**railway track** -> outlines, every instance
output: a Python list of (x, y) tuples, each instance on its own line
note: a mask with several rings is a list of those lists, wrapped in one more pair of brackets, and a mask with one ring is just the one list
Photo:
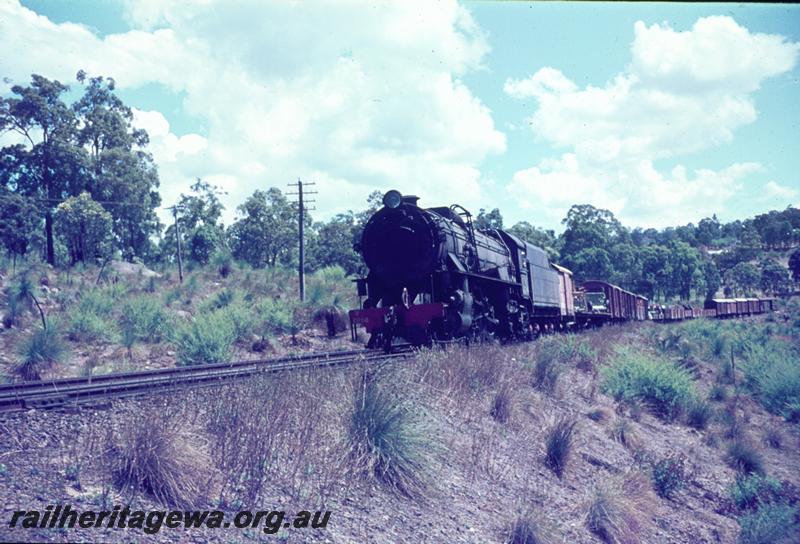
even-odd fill
[(377, 362), (405, 358), (411, 351), (410, 347), (397, 347), (392, 354), (363, 349), (307, 354), (297, 356), (170, 368), (96, 376), (69, 378), (0, 385), (0, 412), (10, 412), (31, 409), (53, 409), (103, 401), (191, 387), (210, 386), (230, 380), (259, 375), (300, 370), (308, 368), (331, 367), (361, 362)]
[(153, 370), (7, 384), (0, 384), (0, 413), (36, 409), (55, 409), (90, 403), (101, 403), (114, 399), (144, 395), (174, 389), (217, 385), (227, 380), (302, 369), (340, 366), (357, 362), (378, 362), (404, 358), (412, 352), (412, 347), (407, 344), (393, 346), (392, 353), (371, 349), (346, 350), (307, 354), (276, 358), (228, 362), (215, 364), (157, 369)]

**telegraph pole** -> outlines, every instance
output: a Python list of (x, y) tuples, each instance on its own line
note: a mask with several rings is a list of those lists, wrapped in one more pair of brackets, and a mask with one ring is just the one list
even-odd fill
[(172, 209), (175, 223), (175, 229), (177, 249), (177, 258), (179, 273), (179, 280), (181, 284), (183, 280), (181, 246), (181, 239), (178, 219), (177, 218), (177, 206), (173, 206)]
[[(313, 204), (314, 200), (305, 200), (303, 196), (317, 194), (317, 191), (307, 191), (304, 193), (304, 183), (298, 178), (297, 182), (293, 184), (289, 184), (290, 187), (297, 187), (297, 193), (287, 193), (290, 195), (298, 195), (298, 222), (299, 244), (299, 262), (298, 266), (299, 284), (299, 295), (302, 303), (305, 299), (304, 272), (305, 253), (304, 248), (304, 218), (306, 210), (305, 205), (306, 201)], [(316, 185), (313, 183), (306, 183), (305, 185)]]

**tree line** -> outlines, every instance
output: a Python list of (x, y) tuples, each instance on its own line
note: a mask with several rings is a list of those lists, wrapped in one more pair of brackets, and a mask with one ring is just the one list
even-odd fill
[(113, 78), (89, 77), (81, 70), (76, 78), (83, 92), (71, 105), (63, 100), (70, 87), (34, 74), (30, 86), (12, 86), (12, 96), (0, 99), (0, 133), (11, 132), (24, 142), (0, 148), (0, 204), (3, 244), (11, 256), (24, 255), (32, 245), (42, 247), (46, 261), (55, 265), (57, 243), (67, 261), (74, 263), (94, 256), (86, 252), (117, 246), (128, 259), (134, 256), (150, 257), (153, 249), (152, 237), (158, 234), (161, 227), (154, 210), (161, 204), (157, 168), (146, 148), (149, 141), (147, 133), (132, 126), (133, 113), (114, 92), (115, 84)]
[[(297, 205), (278, 189), (257, 190), (237, 208), (236, 220), (227, 227), (222, 222), (221, 190), (199, 178), (174, 206), (175, 222), (164, 226), (154, 212), (161, 205), (157, 167), (147, 150), (148, 134), (132, 126), (133, 112), (116, 96), (113, 78), (90, 77), (81, 70), (76, 78), (81, 91), (70, 105), (64, 98), (73, 93), (67, 85), (33, 74), (30, 86), (13, 86), (10, 98), (0, 98), (0, 132), (15, 132), (24, 143), (0, 148), (0, 241), (12, 259), (37, 251), (51, 264), (67, 266), (111, 257), (154, 263), (173, 262), (179, 232), (186, 260), (202, 265), (217, 260), (237, 259), (255, 268), (297, 265)], [(600, 277), (655, 300), (711, 298), (721, 290), (728, 296), (783, 293), (792, 289), (792, 279), (800, 281), (800, 249), (793, 252), (786, 268), (775, 256), (800, 243), (800, 210), (793, 207), (723, 224), (714, 216), (689, 225), (659, 230), (624, 227), (610, 212), (587, 205), (574, 205), (563, 220), (564, 231), (559, 235), (522, 220), (506, 230), (546, 250), (553, 260), (573, 270), (577, 281)], [(306, 213), (307, 265), (310, 270), (338, 264), (349, 274), (363, 274), (362, 259), (352, 248), (369, 217), (381, 206), (381, 193), (373, 192), (361, 210), (341, 213), (326, 221), (316, 222)], [(478, 229), (503, 228), (503, 217), (498, 209), (482, 210), (473, 218)]]
[[(655, 300), (712, 298), (722, 289), (724, 296), (747, 296), (759, 293), (778, 294), (792, 291), (794, 282), (800, 281), (800, 250), (794, 249), (788, 260), (788, 268), (779, 261), (783, 251), (800, 245), (800, 209), (789, 207), (782, 211), (772, 211), (744, 221), (737, 220), (723, 224), (714, 216), (702, 219), (699, 223), (661, 229), (626, 228), (610, 211), (587, 205), (573, 205), (563, 220), (564, 232), (557, 236), (552, 230), (539, 229), (524, 221), (516, 223), (508, 231), (546, 249), (551, 258), (572, 270), (577, 281), (593, 278), (604, 279)], [(503, 228), (503, 220), (498, 208), (489, 212), (481, 209), (476, 221), (480, 228)]]

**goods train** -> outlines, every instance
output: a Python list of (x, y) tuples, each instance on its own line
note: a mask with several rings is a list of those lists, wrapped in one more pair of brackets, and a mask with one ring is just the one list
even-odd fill
[(730, 317), (760, 313), (774, 309), (772, 299), (716, 299), (708, 302), (703, 310), (684, 305), (663, 306), (649, 303), (646, 298), (601, 280), (591, 280), (575, 286), (571, 271), (550, 261), (545, 251), (501, 229), (476, 229), (469, 211), (460, 206), (420, 208), (417, 196), (405, 196), (394, 189), (383, 195), (383, 206), (366, 223), (361, 239), (353, 248), (363, 256), (368, 272), (368, 276), (355, 280), (362, 308), (349, 311), (352, 335), (355, 340), (357, 328), (362, 325), (370, 336), (367, 347), (390, 349), (394, 339), (402, 339), (414, 345), (456, 340), (529, 339), (543, 332), (597, 326), (607, 323), (650, 320), (671, 321), (703, 316)]

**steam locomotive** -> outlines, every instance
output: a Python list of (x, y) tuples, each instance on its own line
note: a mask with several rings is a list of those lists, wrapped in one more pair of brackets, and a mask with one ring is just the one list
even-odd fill
[[(363, 326), (370, 335), (367, 347), (390, 349), (394, 339), (402, 338), (415, 346), (463, 338), (468, 340), (505, 339), (529, 339), (543, 332), (600, 325), (608, 322), (665, 318), (676, 313), (653, 314), (646, 298), (599, 280), (586, 281), (575, 289), (571, 271), (550, 262), (545, 251), (500, 229), (476, 229), (470, 213), (459, 205), (423, 209), (418, 206), (418, 198), (392, 190), (383, 195), (383, 207), (367, 221), (360, 241), (353, 248), (363, 256), (369, 271), (367, 277), (355, 280), (362, 308), (349, 311), (352, 335), (355, 341), (357, 327)], [(754, 311), (765, 307), (765, 303), (752, 305)]]

